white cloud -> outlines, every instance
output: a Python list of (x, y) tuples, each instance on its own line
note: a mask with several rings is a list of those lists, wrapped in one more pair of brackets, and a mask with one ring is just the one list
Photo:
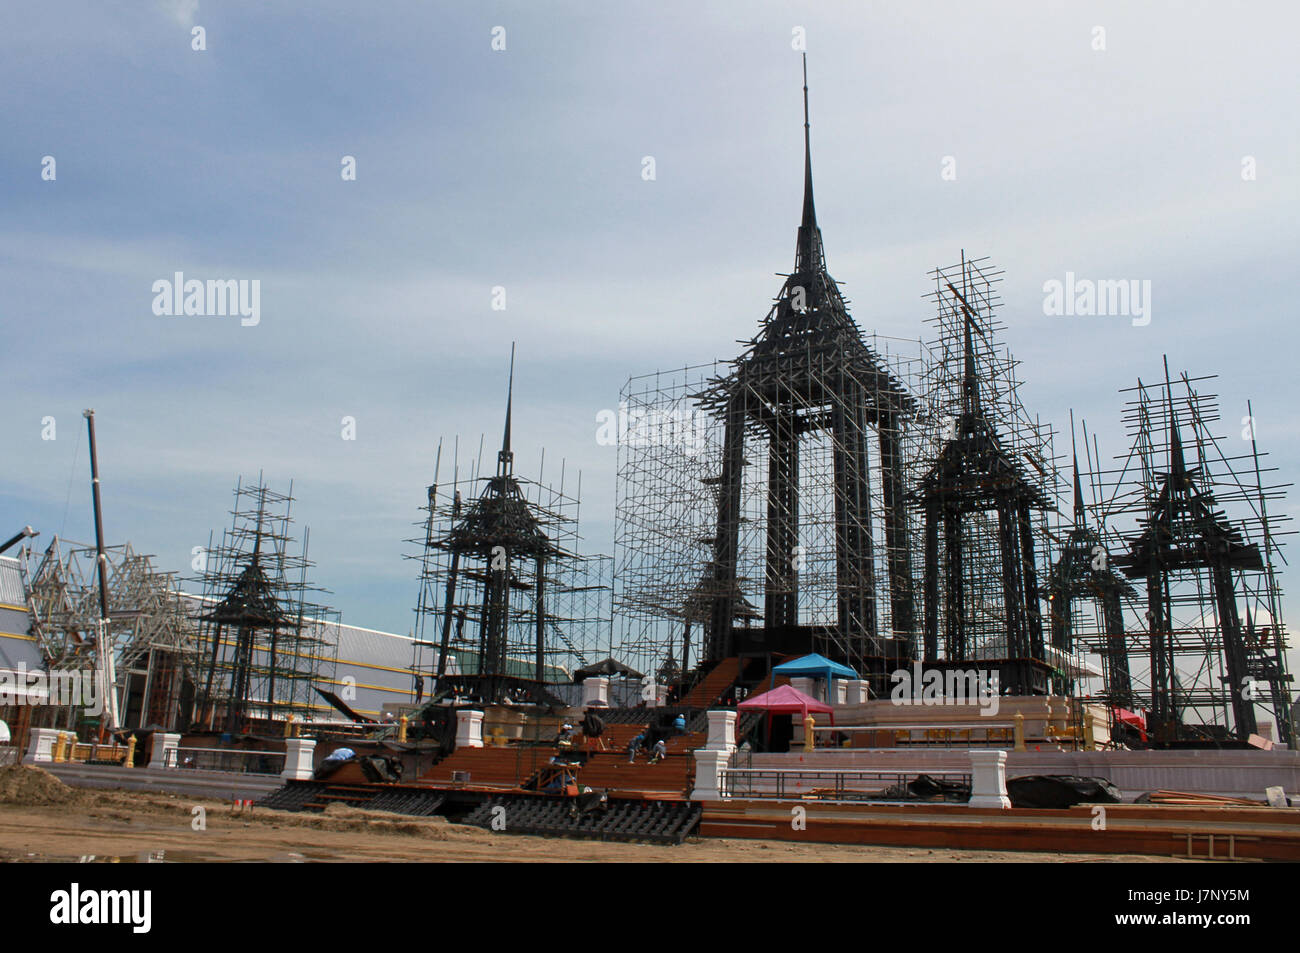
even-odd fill
[(194, 25), (195, 17), (199, 8), (199, 0), (159, 0), (159, 7), (179, 24), (183, 26), (190, 27)]

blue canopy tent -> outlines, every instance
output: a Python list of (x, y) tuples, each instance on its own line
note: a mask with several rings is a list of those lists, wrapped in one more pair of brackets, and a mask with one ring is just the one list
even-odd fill
[(830, 682), (831, 678), (858, 679), (858, 673), (850, 667), (833, 661), (818, 653), (813, 653), (773, 667), (770, 685), (774, 685), (775, 677), (779, 674), (789, 678), (800, 677), (822, 678), (827, 682), (827, 698), (831, 699)]

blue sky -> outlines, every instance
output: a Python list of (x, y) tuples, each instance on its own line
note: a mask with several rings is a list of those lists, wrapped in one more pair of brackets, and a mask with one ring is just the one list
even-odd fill
[[(587, 550), (611, 551), (616, 450), (596, 444), (596, 418), (630, 375), (732, 356), (757, 327), (792, 260), (802, 183), (800, 66), (791, 31), (807, 31), (818, 210), (831, 273), (844, 284), (860, 327), (911, 339), (924, 333), (926, 272), (967, 252), (1004, 268), (1006, 340), (1021, 361), (1026, 405), (1063, 428), (1071, 407), (1097, 432), (1104, 457), (1125, 451), (1117, 389), (1171, 368), (1216, 374), (1230, 443), (1252, 398), (1262, 447), (1287, 481), (1300, 471), (1294, 282), (1300, 178), (1295, 5), (1125, 4), (633, 4), (227, 3), (177, 2), (27, 4), (0, 32), (0, 290), (7, 396), (0, 424), (0, 534), (30, 523), (49, 536), (93, 539), (82, 408), (97, 408), (107, 537), (156, 555), (159, 567), (187, 573), (191, 549), (227, 523), (234, 480), (262, 472), (277, 488), (294, 479), (299, 521), (310, 526), (316, 580), (351, 624), (407, 632), (417, 589), (410, 544), (439, 438), (498, 441), (510, 342), (517, 341), (515, 441), (520, 471), (535, 474), (539, 455), (582, 471)], [(1065, 275), (1152, 281), (1152, 322), (1044, 316), (1042, 285)], [(197, 278), (259, 279), (262, 320), (153, 314), (151, 284), (178, 271)], [(356, 418), (357, 440), (341, 440), (341, 417)], [(342, 156), (356, 157), (356, 181), (340, 178)], [(506, 310), (491, 309), (492, 287), (507, 289)], [(57, 440), (40, 439), (45, 416), (57, 419)], [(43, 156), (56, 159), (56, 180), (41, 179)], [(940, 177), (944, 156), (956, 158), (956, 180)], [(493, 27), (505, 27), (506, 50), (491, 49)], [(656, 180), (641, 178), (645, 155), (656, 158)], [(203, 27), (207, 49), (192, 50), (192, 27)], [(1244, 156), (1255, 158), (1256, 179), (1242, 180)]]

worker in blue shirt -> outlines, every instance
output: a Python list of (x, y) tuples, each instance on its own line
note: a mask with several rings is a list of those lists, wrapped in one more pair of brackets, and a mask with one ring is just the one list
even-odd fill
[(633, 738), (629, 743), (628, 748), (628, 762), (631, 763), (635, 762), (637, 752), (642, 746), (644, 742), (644, 733), (640, 733)]

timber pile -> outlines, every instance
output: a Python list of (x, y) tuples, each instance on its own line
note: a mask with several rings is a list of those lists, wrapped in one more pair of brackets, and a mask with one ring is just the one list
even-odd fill
[(1141, 795), (1136, 803), (1197, 806), (1250, 806), (1257, 807), (1267, 803), (1261, 800), (1250, 799), (1199, 793), (1164, 790), (1158, 790)]

